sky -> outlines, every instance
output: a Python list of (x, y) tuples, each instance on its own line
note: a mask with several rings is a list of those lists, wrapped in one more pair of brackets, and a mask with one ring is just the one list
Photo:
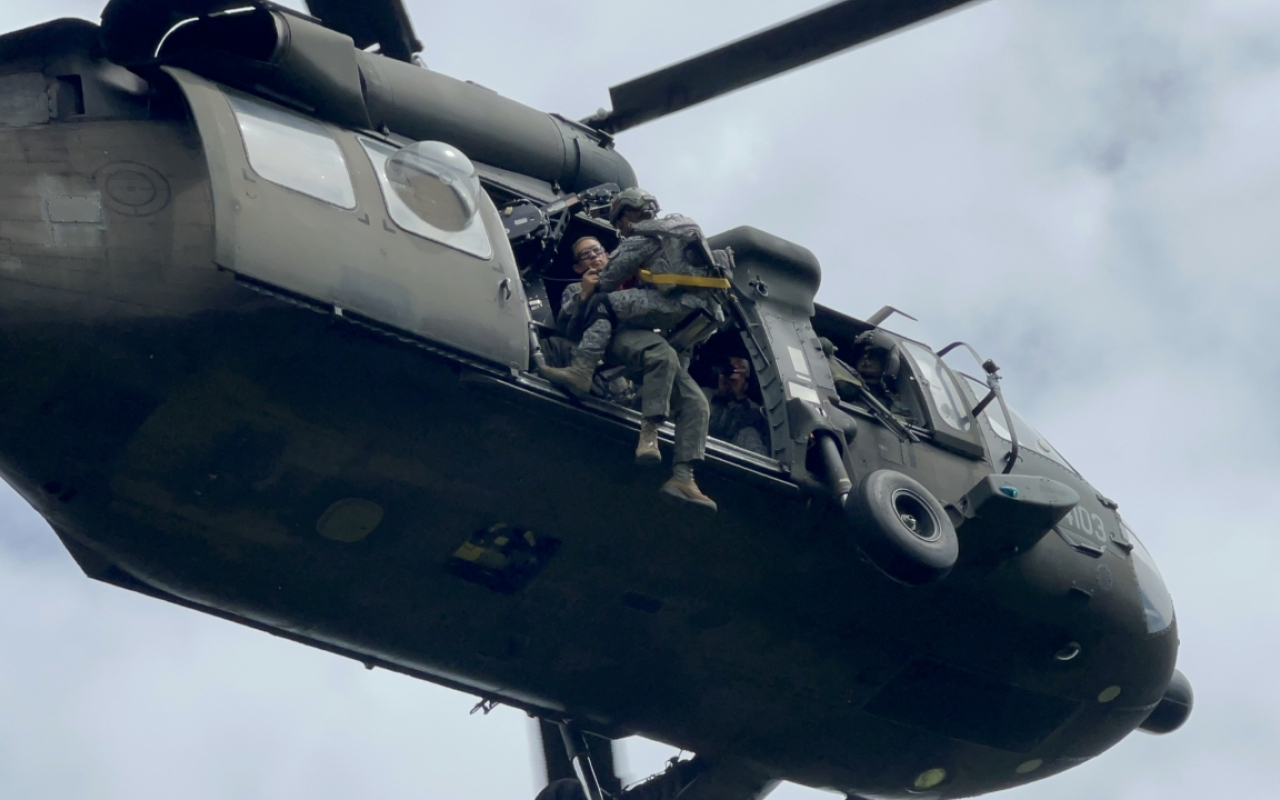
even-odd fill
[[(618, 146), (665, 208), (695, 217), (709, 233), (747, 223), (805, 245), (824, 265), (820, 302), (863, 318), (888, 303), (920, 319), (890, 322), (897, 331), (939, 346), (962, 338), (1002, 365), (1006, 396), (1122, 513), (1153, 554), (1175, 598), (1182, 642), (1179, 665), (1196, 689), (1196, 710), (1184, 729), (1162, 738), (1136, 733), (1106, 754), (1065, 774), (1001, 795), (1010, 800), (1164, 800), (1274, 797), (1274, 763), (1280, 748), (1280, 589), (1274, 579), (1280, 566), (1280, 366), (1280, 4), (1269, 0), (991, 0), (973, 8), (621, 135)], [(509, 708), (469, 716), (475, 699), (89, 581), (25, 502), (0, 486), (0, 796), (26, 800), (301, 799), (531, 800), (539, 787), (528, 719)], [(652, 0), (645, 4), (409, 1), (428, 65), (543, 109), (579, 118), (608, 103), (607, 87), (807, 10), (813, 0)], [(0, 31), (61, 16), (98, 17), (99, 5), (71, 0), (6, 0), (0, 7)], [(626, 743), (626, 771), (635, 778), (657, 769), (670, 751), (648, 742)], [(773, 798), (821, 800), (814, 790), (784, 784)]]

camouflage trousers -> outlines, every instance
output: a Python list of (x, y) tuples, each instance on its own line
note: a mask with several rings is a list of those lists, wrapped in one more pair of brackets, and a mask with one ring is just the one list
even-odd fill
[[(649, 288), (634, 288), (614, 291), (607, 295), (608, 302), (612, 309), (612, 317), (619, 329), (660, 330), (667, 333), (687, 317), (705, 305), (700, 298), (691, 294), (665, 294)], [(583, 334), (578, 347), (578, 355), (592, 364), (598, 363), (604, 356), (614, 332), (614, 322), (607, 318), (600, 317), (591, 322)]]
[(626, 366), (630, 374), (641, 376), (640, 396), (642, 416), (647, 419), (674, 419), (674, 463), (703, 460), (709, 421), (709, 404), (702, 390), (689, 374), (686, 366), (663, 336), (652, 330), (622, 329), (613, 335), (606, 354), (606, 364)]

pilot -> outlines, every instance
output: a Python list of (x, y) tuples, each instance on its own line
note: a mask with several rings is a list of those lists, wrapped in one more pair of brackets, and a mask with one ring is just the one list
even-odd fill
[(746, 357), (728, 357), (726, 364), (718, 365), (713, 370), (717, 376), (717, 386), (715, 390), (705, 389), (710, 405), (709, 435), (761, 455), (768, 455), (765, 440), (766, 425), (762, 407), (750, 398), (751, 363)]
[(898, 399), (896, 383), (901, 357), (896, 342), (879, 331), (871, 330), (861, 334), (854, 340), (854, 351), (857, 356), (854, 365), (854, 374), (849, 372), (842, 362), (833, 359), (833, 372), (838, 392), (843, 400), (865, 404), (864, 391), (889, 411), (899, 416), (910, 418), (912, 412)]
[[(569, 367), (543, 369), (544, 377), (581, 395), (589, 394), (595, 370), (621, 332), (666, 333), (690, 315), (702, 310), (722, 320), (722, 313), (711, 295), (712, 288), (727, 288), (727, 281), (709, 276), (707, 268), (693, 264), (686, 249), (703, 241), (701, 231), (692, 220), (675, 214), (655, 220), (659, 208), (655, 197), (639, 189), (627, 189), (615, 196), (610, 208), (610, 220), (625, 238), (599, 274), (597, 284), (570, 335), (582, 328), (582, 337)], [(638, 463), (660, 463), (656, 435), (673, 399), (677, 431), (673, 475), (660, 489), (663, 495), (679, 502), (714, 510), (716, 504), (698, 488), (693, 475), (693, 462), (703, 460), (709, 410), (705, 397), (678, 359), (671, 365), (674, 350), (668, 345), (664, 348), (644, 347), (642, 397), (642, 427), (636, 453)], [(653, 344), (653, 337), (628, 335), (626, 349), (631, 350), (642, 340)], [(620, 288), (633, 276), (641, 282), (634, 288)]]

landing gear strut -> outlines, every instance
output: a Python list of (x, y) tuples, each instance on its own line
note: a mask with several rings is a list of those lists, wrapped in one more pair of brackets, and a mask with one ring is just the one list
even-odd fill
[(776, 786), (777, 782), (747, 763), (731, 759), (709, 759), (699, 756), (684, 760), (672, 759), (665, 770), (624, 790), (614, 768), (612, 741), (583, 731), (570, 723), (540, 720), (539, 724), (547, 770), (548, 784), (534, 800), (690, 800), (760, 800)]
[[(570, 723), (558, 722), (541, 719), (539, 725), (548, 781), (548, 785), (536, 800), (618, 800), (622, 794), (621, 782), (615, 773), (611, 740), (584, 732)], [(577, 784), (576, 793), (572, 785)]]

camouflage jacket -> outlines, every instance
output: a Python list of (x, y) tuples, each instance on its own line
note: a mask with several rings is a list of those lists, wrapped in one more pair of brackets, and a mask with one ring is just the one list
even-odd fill
[[(691, 263), (686, 250), (702, 236), (702, 231), (692, 219), (673, 213), (657, 220), (647, 220), (634, 225), (629, 236), (625, 238), (611, 256), (608, 265), (601, 274), (599, 290), (613, 291), (644, 268), (655, 274), (676, 274), (702, 276), (708, 275), (708, 270)], [(684, 287), (666, 285), (649, 287), (663, 292), (682, 291)]]
[(564, 289), (561, 298), (560, 312), (557, 316), (557, 327), (565, 336), (571, 328), (574, 317), (585, 307), (581, 297), (581, 282), (574, 282)]

